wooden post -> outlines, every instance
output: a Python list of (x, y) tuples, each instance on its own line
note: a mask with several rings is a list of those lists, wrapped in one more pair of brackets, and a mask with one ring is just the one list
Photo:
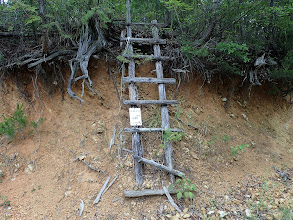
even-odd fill
[[(140, 143), (141, 138), (141, 134), (136, 132), (132, 134), (132, 144), (133, 156), (137, 156), (142, 157), (143, 155), (141, 147), (141, 141)], [(143, 182), (142, 169), (142, 164), (138, 162), (138, 160), (134, 158), (134, 169), (136, 181), (140, 184), (144, 183)], [(138, 95), (137, 88), (135, 84), (136, 83), (130, 83), (129, 86), (129, 96), (130, 100), (138, 100)], [(131, 58), (129, 63), (128, 70), (128, 74), (129, 78), (135, 78), (135, 63), (133, 58)], [(130, 0), (127, 0), (126, 5), (126, 7), (127, 23), (131, 23), (130, 6)], [(133, 55), (133, 47), (129, 41), (127, 42), (126, 43), (126, 49), (128, 49), (130, 55)], [(132, 38), (132, 33), (131, 26), (127, 26), (127, 37), (128, 39)], [(136, 105), (132, 105), (131, 107), (137, 107)]]
[[(167, 142), (166, 144), (165, 142), (166, 147), (164, 153), (167, 166), (171, 169), (173, 169), (172, 152), (173, 154), (172, 148), (172, 144), (171, 142)], [(168, 110), (167, 106), (163, 105), (161, 107), (161, 112), (162, 128), (166, 130), (166, 129), (170, 128), (170, 126)], [(163, 73), (162, 61), (157, 61), (156, 64), (156, 70), (157, 78), (161, 79), (164, 78)], [(160, 84), (158, 85), (159, 93), (159, 100), (166, 100), (166, 95), (165, 86), (164, 84)], [(153, 46), (154, 50), (154, 56), (156, 57), (160, 57), (161, 53), (159, 44), (156, 44)], [(155, 39), (159, 39), (158, 30), (158, 29), (155, 25), (152, 30), (153, 38)], [(174, 175), (170, 173), (170, 177), (172, 184), (174, 181)], [(151, 22), (155, 24), (158, 22), (155, 20)], [(164, 142), (166, 141), (165, 139)]]

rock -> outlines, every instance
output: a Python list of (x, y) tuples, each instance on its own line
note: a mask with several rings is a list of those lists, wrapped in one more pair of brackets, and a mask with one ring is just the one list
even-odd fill
[(231, 113), (230, 116), (230, 117), (234, 119), (235, 118), (235, 114)]
[(188, 208), (185, 208), (183, 211), (183, 213), (187, 214), (188, 210)]
[(252, 216), (251, 210), (250, 209), (246, 209), (245, 212), (246, 216), (249, 218), (253, 217)]
[(73, 192), (69, 190), (70, 191), (65, 191), (64, 195), (67, 197)]
[(150, 182), (146, 182), (145, 185), (146, 190), (147, 189), (151, 189), (151, 183)]
[(25, 172), (29, 174), (32, 174), (31, 170), (29, 168), (25, 168)]
[(223, 218), (227, 216), (229, 214), (227, 212), (223, 211), (218, 211), (219, 214), (221, 218)]
[(215, 213), (215, 212), (216, 211), (212, 210), (208, 212), (207, 215), (211, 215)]
[(227, 98), (223, 98), (222, 101), (225, 102), (227, 101)]
[(34, 165), (30, 164), (29, 163), (28, 167), (31, 172), (34, 171)]

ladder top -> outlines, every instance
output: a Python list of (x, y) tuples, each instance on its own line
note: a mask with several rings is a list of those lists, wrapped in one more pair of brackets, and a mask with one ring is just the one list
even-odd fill
[(145, 44), (165, 44), (168, 42), (164, 39), (160, 39), (148, 38), (125, 38), (123, 37), (119, 40), (123, 41), (127, 41), (136, 43)]

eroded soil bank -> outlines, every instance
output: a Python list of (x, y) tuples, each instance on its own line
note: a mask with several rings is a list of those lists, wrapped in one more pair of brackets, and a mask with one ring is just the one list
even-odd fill
[[(4, 113), (7, 117), (12, 115), (16, 108), (16, 103), (23, 103), (28, 120), (32, 121), (38, 118), (44, 104), (44, 111), (41, 116), (46, 119), (38, 128), (41, 138), (41, 144), (37, 153), (33, 152), (38, 146), (38, 135), (29, 127), (23, 131), (23, 137), (19, 133), (12, 141), (1, 135), (0, 150), (0, 168), (3, 172), (0, 185), (0, 215), (2, 219), (169, 219), (172, 215), (176, 219), (184, 218), (201, 219), (244, 219), (248, 217), (259, 219), (292, 219), (292, 205), (293, 201), (292, 180), (284, 180), (274, 171), (273, 166), (293, 179), (293, 108), (282, 98), (270, 95), (270, 86), (253, 87), (249, 100), (248, 89), (236, 87), (232, 93), (225, 79), (202, 86), (204, 82), (196, 77), (186, 83), (182, 82), (177, 91), (177, 85), (167, 87), (168, 98), (180, 100), (180, 105), (170, 107), (170, 113), (172, 126), (182, 128), (185, 137), (173, 144), (175, 168), (185, 173), (197, 187), (196, 196), (193, 202), (183, 199), (175, 201), (185, 213), (178, 215), (165, 196), (160, 196), (128, 199), (123, 196), (124, 190), (134, 190), (146, 188), (156, 189), (170, 184), (167, 175), (145, 165), (144, 186), (138, 186), (134, 179), (131, 153), (125, 150), (119, 151), (120, 147), (131, 150), (131, 136), (126, 133), (119, 134), (123, 127), (129, 127), (128, 108), (119, 102), (119, 96), (128, 99), (127, 86), (121, 95), (121, 73), (112, 69), (114, 78), (107, 73), (108, 64), (103, 61), (90, 62), (90, 75), (100, 96), (86, 90), (84, 96), (85, 103), (81, 104), (66, 94), (64, 101), (54, 79), (45, 83), (38, 82), (38, 87), (42, 100), (37, 96), (30, 75), (25, 73), (21, 83), (21, 92), (12, 79), (5, 81), (1, 89), (0, 113)], [(162, 148), (159, 147), (161, 135), (147, 134), (144, 138), (144, 157), (163, 163)], [(160, 127), (159, 107), (141, 107), (145, 127)], [(140, 99), (158, 99), (157, 85), (144, 85), (139, 87)], [(120, 175), (96, 206), (92, 204), (108, 176), (114, 177)], [(139, 68), (137, 76), (154, 76), (152, 65), (148, 64)], [(118, 126), (114, 147), (109, 155), (109, 146), (115, 122)], [(85, 202), (84, 212), (80, 218), (80, 198)], [(81, 94), (81, 84), (76, 84), (74, 90)], [(86, 162), (97, 171), (89, 169), (82, 161)], [(25, 98), (34, 101), (29, 104)], [(188, 124), (198, 127), (198, 131)], [(241, 150), (244, 145), (250, 146)]]

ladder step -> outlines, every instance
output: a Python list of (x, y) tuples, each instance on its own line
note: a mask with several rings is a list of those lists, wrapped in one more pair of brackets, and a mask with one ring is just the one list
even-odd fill
[(145, 38), (122, 38), (119, 40), (123, 41), (127, 41), (143, 44), (166, 44), (167, 42), (166, 40), (162, 39)]
[(162, 79), (157, 78), (141, 77), (129, 78), (131, 77), (122, 77), (122, 82), (125, 83), (146, 83), (163, 84), (176, 84), (176, 79), (172, 78), (160, 78)]
[(170, 57), (164, 56), (159, 56), (159, 57), (152, 55), (132, 55), (122, 54), (122, 56), (124, 56), (126, 58), (141, 59), (147, 59), (161, 61), (168, 61), (173, 60), (175, 59)]
[[(137, 132), (140, 133), (155, 132), (163, 132), (169, 129), (158, 128), (137, 128), (133, 127), (135, 128), (124, 128), (123, 131), (126, 132), (133, 133)], [(182, 132), (182, 130), (181, 129), (173, 128), (174, 129), (170, 129), (173, 132)]]
[(163, 27), (167, 25), (166, 24), (160, 23), (154, 23), (156, 24), (152, 23), (125, 23), (126, 26), (145, 26), (143, 25), (152, 26), (159, 26)]
[(167, 105), (178, 104), (178, 101), (176, 100), (123, 100), (123, 104), (128, 105), (145, 105), (152, 104), (163, 105)]

